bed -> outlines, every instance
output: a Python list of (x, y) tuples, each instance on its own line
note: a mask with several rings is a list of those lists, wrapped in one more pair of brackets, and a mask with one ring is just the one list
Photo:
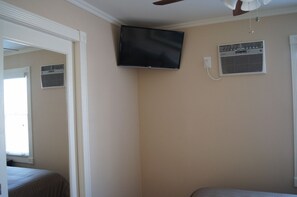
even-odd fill
[(57, 173), (46, 170), (15, 167), (11, 167), (7, 166), (8, 182), (9, 197), (70, 197), (69, 190), (69, 184), (67, 180)]
[(297, 197), (297, 195), (287, 194), (276, 193), (266, 192), (251, 191), (245, 190), (233, 189), (213, 188), (202, 188), (197, 190), (190, 196), (193, 197)]

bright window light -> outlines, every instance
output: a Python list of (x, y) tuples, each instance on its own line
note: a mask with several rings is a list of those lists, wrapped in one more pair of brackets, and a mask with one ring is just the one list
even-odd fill
[(4, 105), (5, 127), (5, 132), (6, 148), (7, 158), (16, 161), (14, 162), (28, 163), (33, 163), (32, 138), (31, 109), (31, 103), (30, 80), (30, 70), (29, 66), (24, 68), (9, 69), (4, 71)]
[(21, 78), (13, 78), (4, 80), (4, 102), (5, 116), (6, 150), (7, 154), (12, 155), (25, 156), (29, 156), (29, 143), (28, 122), (28, 118), (27, 85), (27, 80), (26, 76)]

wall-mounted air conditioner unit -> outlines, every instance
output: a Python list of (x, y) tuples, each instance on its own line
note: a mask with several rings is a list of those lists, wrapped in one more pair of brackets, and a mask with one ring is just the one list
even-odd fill
[(253, 74), (266, 73), (266, 67), (265, 54), (264, 41), (257, 41), (255, 42), (250, 42), (230, 44), (222, 45), (218, 46), (219, 59), (220, 75), (223, 76), (234, 75), (249, 74)]
[(64, 65), (62, 64), (58, 64), (60, 65), (52, 65), (42, 66), (41, 69), (41, 82), (42, 88), (49, 88), (60, 87), (64, 87)]

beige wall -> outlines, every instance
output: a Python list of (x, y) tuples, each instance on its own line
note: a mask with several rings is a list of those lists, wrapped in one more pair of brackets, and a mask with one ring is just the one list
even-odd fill
[(88, 68), (90, 135), (91, 172), (92, 188), (93, 196), (114, 197), (139, 197), (141, 192), (139, 141), (138, 109), (137, 88), (137, 72), (133, 70), (124, 69), (116, 67), (116, 52), (118, 28), (103, 20), (71, 4), (66, 1), (56, 0), (49, 1), (45, 0), (29, 0), (25, 1), (11, 0), (5, 0), (7, 2), (60, 23), (85, 32), (87, 33), (87, 54)]
[[(204, 26), (185, 29), (185, 40), (181, 65), (181, 69), (177, 71), (159, 70), (139, 70), (139, 92), (140, 114), (143, 197), (188, 197), (196, 188), (213, 186), (220, 187), (230, 187), (281, 192), (297, 193), (297, 189), (293, 189), (293, 138), (291, 77), (289, 39), (289, 35), (297, 33), (297, 14), (263, 18), (259, 24), (254, 24), (255, 34), (248, 34), (248, 20)], [(267, 68), (267, 74), (243, 76), (225, 77), (220, 81), (213, 81), (209, 79), (203, 67), (203, 56), (212, 56), (214, 74), (218, 70), (217, 51), (217, 45), (232, 42), (252, 41), (255, 40), (265, 40), (266, 46)]]
[(4, 56), (4, 63), (5, 69), (30, 66), (31, 70), (31, 87), (32, 109), (32, 125), (33, 143), (34, 165), (27, 165), (17, 164), (17, 166), (23, 166), (53, 170), (62, 174), (65, 178), (69, 179), (68, 166), (68, 141), (67, 120), (66, 95), (65, 88), (41, 89), (40, 72), (41, 66), (47, 65), (62, 64), (66, 64), (66, 59), (65, 55), (43, 50), (39, 51), (8, 56)]

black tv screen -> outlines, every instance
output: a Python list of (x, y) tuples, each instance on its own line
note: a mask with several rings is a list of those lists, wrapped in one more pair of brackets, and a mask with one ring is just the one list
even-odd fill
[(121, 26), (120, 39), (119, 47), (118, 64), (120, 66), (140, 67), (159, 68), (164, 68), (179, 69), (180, 65), (182, 49), (184, 34), (183, 32), (164, 30), (148, 28), (128, 26)]

